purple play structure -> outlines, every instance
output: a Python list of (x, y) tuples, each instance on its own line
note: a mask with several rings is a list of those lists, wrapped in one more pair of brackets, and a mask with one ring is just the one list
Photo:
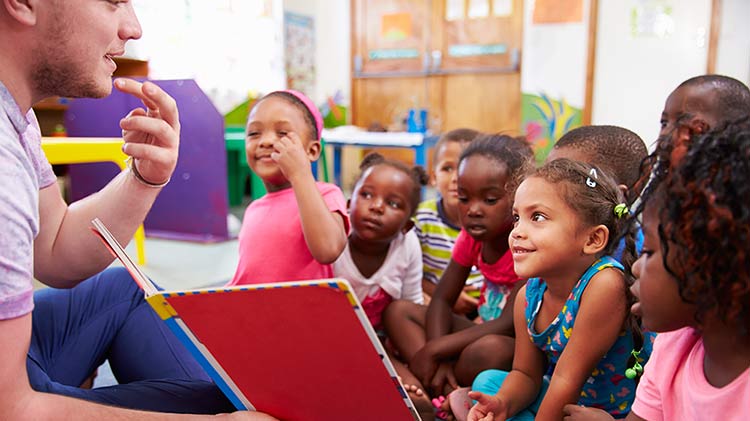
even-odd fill
[[(153, 81), (173, 97), (178, 104), (181, 124), (181, 138), (178, 164), (170, 182), (160, 194), (144, 223), (147, 235), (166, 238), (210, 242), (228, 240), (227, 220), (228, 208), (226, 157), (223, 117), (193, 80)], [(65, 125), (70, 137), (121, 137), (119, 122), (131, 109), (144, 105), (136, 98), (113, 89), (112, 95), (104, 99), (77, 99), (72, 101), (65, 115)], [(70, 165), (69, 170), (72, 200), (77, 200), (98, 191), (119, 172), (119, 168), (109, 163)]]

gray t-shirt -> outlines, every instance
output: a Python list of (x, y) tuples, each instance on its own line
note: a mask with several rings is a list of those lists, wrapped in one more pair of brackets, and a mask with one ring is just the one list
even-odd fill
[(53, 184), (56, 178), (49, 163), (41, 149), (41, 134), (37, 120), (31, 109), (24, 117), (7, 88), (0, 81), (0, 103), (2, 107), (0, 114), (0, 320), (15, 318), (28, 313), (33, 309), (33, 248), (34, 240), (39, 231), (39, 190)]

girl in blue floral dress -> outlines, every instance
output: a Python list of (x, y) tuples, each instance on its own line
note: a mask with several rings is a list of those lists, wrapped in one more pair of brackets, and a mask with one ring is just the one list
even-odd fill
[[(618, 244), (618, 239), (627, 229), (627, 211), (623, 198), (614, 181), (593, 166), (561, 158), (547, 164), (522, 182), (516, 193), (513, 207), (514, 227), (509, 239), (515, 270), (519, 277), (529, 279), (525, 287), (519, 291), (514, 308), (516, 345), (512, 371), (492, 370), (481, 372), (468, 395), (477, 402), (467, 416), (472, 421), (516, 419), (562, 420), (564, 405), (573, 403), (604, 409), (616, 418), (627, 414), (633, 401), (636, 384), (633, 367), (639, 368), (645, 359), (632, 351), (642, 348), (643, 336), (629, 312), (633, 299), (628, 288), (630, 279), (619, 262), (608, 255)], [(626, 249), (622, 260), (628, 265), (634, 258), (633, 235), (625, 235)]]

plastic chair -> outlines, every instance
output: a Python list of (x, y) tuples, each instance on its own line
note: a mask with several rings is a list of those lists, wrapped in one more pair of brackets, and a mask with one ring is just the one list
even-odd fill
[[(103, 138), (43, 137), (41, 146), (51, 164), (71, 164), (101, 162), (111, 162), (117, 165), (121, 170), (125, 170), (127, 156), (122, 151), (123, 140), (119, 138)], [(142, 223), (134, 233), (134, 240), (137, 252), (137, 260), (140, 265), (145, 265), (146, 261), (145, 252), (145, 232)]]

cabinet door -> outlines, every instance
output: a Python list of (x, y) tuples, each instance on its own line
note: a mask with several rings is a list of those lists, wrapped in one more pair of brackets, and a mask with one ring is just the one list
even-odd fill
[(352, 35), (353, 57), (352, 106), (354, 124), (366, 127), (375, 122), (391, 128), (412, 107), (428, 108), (430, 118), (429, 128), (435, 133), (461, 127), (469, 127), (488, 132), (506, 131), (517, 133), (520, 126), (520, 53), (523, 16), (523, 0), (386, 0), (380, 1), (352, 0)]
[(429, 13), (428, 0), (379, 0), (375, 1), (352, 0), (353, 63), (354, 73), (357, 77), (380, 76), (387, 73), (398, 74), (423, 75), (426, 68), (426, 59)]
[(410, 108), (421, 107), (432, 108), (439, 105), (430, 102), (435, 96), (430, 81), (426, 78), (430, 12), (428, 0), (352, 0), (352, 76), (352, 124), (364, 127), (377, 123), (391, 130), (403, 130), (400, 123)]
[(487, 132), (503, 132), (517, 133), (520, 126), (520, 51), (522, 43), (523, 0), (440, 0), (433, 2), (432, 19), (431, 55), (430, 73), (439, 79), (442, 106), (440, 118), (443, 129), (448, 130), (459, 127), (469, 127)]

